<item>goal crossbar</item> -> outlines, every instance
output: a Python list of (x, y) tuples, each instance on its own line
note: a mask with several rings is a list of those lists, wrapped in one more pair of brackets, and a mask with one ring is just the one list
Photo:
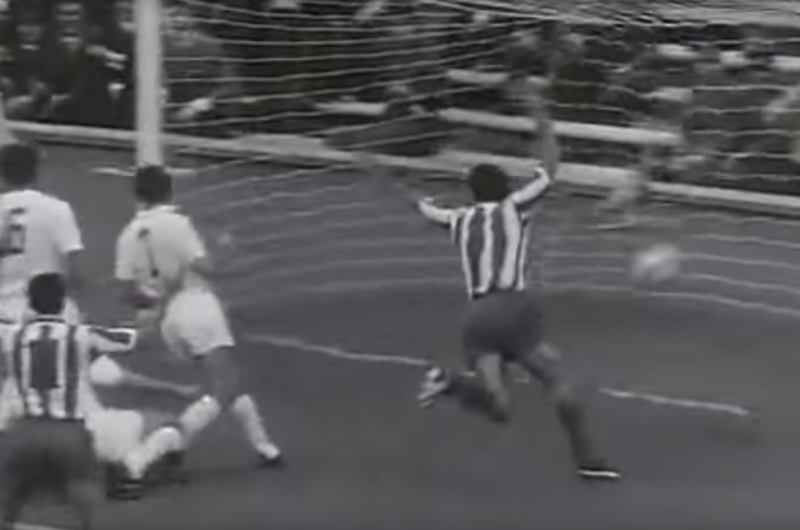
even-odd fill
[[(190, 149), (194, 155), (214, 159), (228, 159), (251, 157), (256, 161), (296, 164), (300, 167), (319, 166), (343, 167), (355, 163), (353, 153), (339, 150), (326, 146), (323, 140), (293, 135), (261, 135), (236, 139), (214, 139), (168, 134), (163, 137), (167, 145)], [(657, 196), (679, 203), (722, 208), (758, 214), (800, 217), (800, 198), (762, 193), (669, 183), (655, 183), (653, 189)], [(496, 163), (515, 177), (523, 178), (530, 174), (531, 159), (449, 150), (430, 157), (420, 158), (380, 155), (379, 161), (388, 166), (435, 175), (444, 179), (462, 179), (467, 169), (479, 163)], [(131, 131), (22, 122), (11, 122), (11, 130), (20, 134), (33, 137), (44, 143), (118, 149), (133, 152), (138, 137)], [(577, 192), (595, 195), (605, 194), (621, 182), (629, 178), (632, 170), (570, 163), (561, 165), (558, 180), (561, 184)]]

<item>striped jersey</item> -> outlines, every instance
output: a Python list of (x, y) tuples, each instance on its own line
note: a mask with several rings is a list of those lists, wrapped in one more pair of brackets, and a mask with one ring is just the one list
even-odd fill
[(68, 324), (62, 318), (48, 317), (36, 317), (24, 323), (4, 327), (2, 331), (3, 361), (7, 384), (11, 384), (16, 390), (16, 399), (11, 413), (12, 417), (27, 417), (66, 420), (83, 420), (96, 403), (89, 375), (91, 362), (95, 355), (132, 351), (136, 341), (136, 331), (129, 329), (114, 329)]
[(536, 177), (526, 186), (512, 194), (505, 201), (480, 203), (460, 208), (448, 209), (435, 206), (429, 198), (418, 203), (421, 213), (429, 219), (450, 229), (455, 243), (459, 246), (467, 291), (470, 298), (477, 298), (494, 292), (519, 291), (526, 288), (526, 253), (529, 239), (528, 230), (533, 206), (550, 185), (550, 178), (541, 167), (536, 173)]

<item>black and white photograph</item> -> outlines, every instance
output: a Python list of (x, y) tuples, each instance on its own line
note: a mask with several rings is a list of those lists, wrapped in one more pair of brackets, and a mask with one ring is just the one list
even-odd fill
[(0, 530), (788, 530), (800, 528), (800, 0), (0, 0)]

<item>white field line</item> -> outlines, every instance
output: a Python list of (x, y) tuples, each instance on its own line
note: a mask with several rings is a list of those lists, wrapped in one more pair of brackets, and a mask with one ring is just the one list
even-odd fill
[[(103, 176), (132, 178), (135, 173), (135, 169), (133, 166), (129, 167), (123, 167), (105, 166), (103, 167), (98, 167), (93, 170), (95, 174)], [(176, 177), (188, 177), (196, 175), (196, 170), (189, 168), (184, 168), (170, 167), (169, 170), (172, 175)]]
[[(422, 358), (395, 356), (352, 351), (334, 346), (312, 343), (301, 339), (263, 334), (247, 335), (248, 340), (263, 344), (317, 354), (337, 359), (356, 362), (423, 368), (429, 365), (429, 362)], [(597, 391), (603, 395), (617, 399), (643, 402), (653, 405), (724, 414), (748, 419), (754, 415), (751, 411), (738, 405), (709, 401), (671, 397), (642, 392), (612, 388), (600, 387)], [(523, 377), (517, 380), (521, 382), (527, 382), (527, 378)]]
[(45, 525), (29, 524), (23, 523), (19, 523), (14, 526), (14, 530), (69, 530), (64, 528)]

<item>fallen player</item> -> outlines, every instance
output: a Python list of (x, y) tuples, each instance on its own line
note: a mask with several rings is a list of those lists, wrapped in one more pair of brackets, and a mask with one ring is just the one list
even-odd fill
[[(94, 410), (87, 416), (86, 425), (93, 438), (93, 443), (96, 455), (103, 468), (106, 496), (113, 500), (130, 500), (140, 498), (146, 491), (158, 486), (184, 482), (183, 463), (184, 438), (178, 423), (178, 415), (168, 410), (167, 406), (137, 409), (107, 406), (105, 395), (119, 391), (123, 392), (135, 390), (156, 394), (175, 396), (185, 400), (197, 398), (200, 387), (169, 382), (134, 372), (106, 355), (97, 359), (91, 366), (90, 376), (99, 398)], [(141, 476), (144, 480), (130, 481), (129, 476)]]

